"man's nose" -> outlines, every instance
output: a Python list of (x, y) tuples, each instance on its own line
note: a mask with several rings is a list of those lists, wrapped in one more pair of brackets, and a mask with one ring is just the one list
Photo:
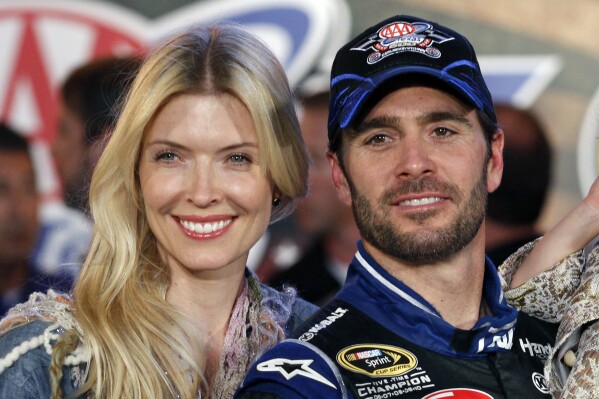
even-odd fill
[(435, 165), (431, 158), (430, 148), (429, 147), (423, 138), (417, 136), (415, 137), (404, 137), (398, 147), (396, 154), (396, 174), (402, 178), (418, 178), (426, 174), (434, 173)]

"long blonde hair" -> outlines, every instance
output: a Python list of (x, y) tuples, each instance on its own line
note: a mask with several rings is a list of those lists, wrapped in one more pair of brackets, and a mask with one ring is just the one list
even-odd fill
[(82, 333), (82, 342), (91, 354), (88, 377), (82, 390), (98, 398), (152, 398), (171, 397), (194, 398), (199, 391), (206, 392), (203, 376), (205, 357), (200, 331), (190, 331), (185, 320), (163, 297), (169, 282), (168, 270), (158, 256), (156, 240), (147, 223), (139, 182), (137, 167), (144, 135), (156, 114), (171, 98), (184, 93), (209, 94), (227, 93), (236, 97), (248, 108), (255, 124), (259, 148), (265, 160), (263, 172), (271, 179), (275, 191), (280, 194), (283, 203), (274, 209), (271, 221), (280, 218), (292, 209), (294, 201), (307, 192), (308, 159), (299, 129), (292, 97), (284, 71), (266, 45), (237, 26), (228, 24), (193, 28), (177, 35), (157, 48), (148, 56), (134, 81), (113, 134), (93, 174), (90, 192), (91, 213), (96, 224), (90, 250), (74, 290), (75, 310)]

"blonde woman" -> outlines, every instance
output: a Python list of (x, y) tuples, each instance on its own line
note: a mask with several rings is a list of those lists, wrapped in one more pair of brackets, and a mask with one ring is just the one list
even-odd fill
[(270, 223), (289, 213), (296, 199), (305, 196), (308, 162), (284, 70), (263, 43), (236, 26), (217, 25), (206, 28), (196, 27), (169, 40), (149, 55), (134, 81), (115, 130), (93, 174), (89, 201), (95, 224), (93, 242), (72, 297), (52, 293), (33, 295), (29, 301), (12, 309), (0, 325), (0, 397), (20, 398), (63, 397), (120, 398), (230, 398), (252, 360), (315, 310), (313, 306), (296, 298), (293, 292), (280, 293), (259, 284), (245, 266), (248, 252)]

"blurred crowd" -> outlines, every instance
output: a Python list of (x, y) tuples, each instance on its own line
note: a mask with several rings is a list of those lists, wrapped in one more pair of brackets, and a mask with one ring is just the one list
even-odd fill
[(31, 147), (25, 135), (3, 122), (0, 126), (0, 212), (0, 314), (4, 314), (9, 308), (26, 300), (31, 293), (52, 288), (62, 291), (68, 291), (76, 278), (88, 249), (91, 238), (93, 226), (88, 204), (89, 183), (94, 167), (116, 121), (119, 103), (126, 92), (130, 81), (142, 61), (133, 57), (109, 57), (93, 60), (72, 70), (60, 87), (60, 105), (57, 117), (56, 135), (50, 145), (56, 172), (61, 183), (63, 202), (44, 203), (39, 193)]

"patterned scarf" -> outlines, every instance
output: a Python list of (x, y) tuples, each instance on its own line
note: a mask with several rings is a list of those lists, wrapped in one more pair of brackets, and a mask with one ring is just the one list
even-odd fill
[(295, 293), (278, 293), (275, 298), (265, 295), (256, 279), (253, 275), (248, 275), (241, 293), (235, 303), (226, 333), (219, 363), (219, 370), (215, 379), (210, 398), (215, 399), (230, 399), (243, 380), (248, 369), (255, 359), (268, 349), (284, 338), (284, 334), (282, 328), (289, 317), (292, 303), (295, 298)]

